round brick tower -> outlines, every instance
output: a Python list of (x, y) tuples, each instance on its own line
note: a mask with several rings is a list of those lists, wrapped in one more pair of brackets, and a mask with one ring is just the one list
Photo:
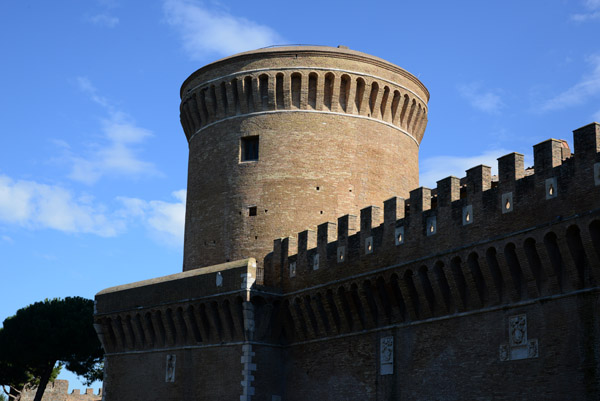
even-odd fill
[(427, 122), (428, 91), (418, 79), (406, 71), (382, 59), (345, 48), (300, 46), (269, 48), (242, 53), (212, 63), (194, 72), (183, 84), (181, 90), (181, 122), (189, 144), (189, 165), (183, 271), (254, 256), (260, 265), (272, 248), (274, 239), (295, 234), (346, 214), (356, 214), (363, 207), (382, 204), (384, 200), (394, 196), (408, 197), (408, 192), (418, 186), (418, 150)]

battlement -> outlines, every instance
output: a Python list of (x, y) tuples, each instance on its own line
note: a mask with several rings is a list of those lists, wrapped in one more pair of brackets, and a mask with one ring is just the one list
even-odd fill
[[(253, 340), (291, 343), (381, 326), (388, 322), (409, 322), (558, 295), (593, 287), (600, 283), (600, 275), (593, 266), (600, 265), (600, 159), (597, 146), (600, 141), (600, 124), (594, 123), (574, 131), (575, 154), (571, 152), (564, 140), (550, 139), (534, 146), (534, 171), (524, 169), (523, 154), (513, 153), (500, 157), (497, 180), (492, 178), (490, 167), (481, 165), (469, 169), (463, 179), (448, 177), (439, 181), (436, 189), (420, 187), (411, 191), (408, 199), (392, 197), (379, 206), (361, 208), (360, 216), (344, 215), (335, 222), (323, 222), (315, 230), (304, 230), (295, 237), (277, 239), (264, 264), (264, 282), (256, 281), (261, 270), (253, 259), (237, 261), (104, 290), (97, 295), (96, 329), (107, 353), (159, 348), (197, 346)], [(247, 323), (260, 315), (256, 323)]]
[(448, 177), (438, 181), (436, 189), (421, 187), (411, 191), (409, 199), (392, 197), (379, 206), (372, 206), (361, 209), (360, 216), (346, 215), (339, 218), (337, 222), (326, 222), (318, 226), (317, 231), (308, 230), (298, 233), (296, 238), (275, 239), (270, 266), (265, 267), (265, 284), (282, 287), (285, 293), (367, 272), (373, 269), (401, 264), (491, 242), (497, 239), (576, 216), (582, 209), (598, 211), (600, 191), (600, 124), (593, 123), (574, 131), (574, 155), (565, 140), (549, 139), (534, 146), (534, 170), (526, 173), (523, 154), (513, 153), (498, 158), (498, 176), (492, 179), (490, 167), (481, 165), (468, 169), (464, 178)]
[(94, 326), (105, 350), (105, 398), (179, 400), (197, 397), (246, 400), (490, 398), (490, 393), (504, 399), (598, 399), (600, 318), (600, 124), (592, 123), (574, 131), (573, 154), (565, 140), (550, 139), (533, 146), (534, 166), (526, 169), (523, 154), (511, 153), (499, 158), (497, 177), (484, 164), (468, 169), (464, 178), (445, 177), (432, 189), (419, 186), (418, 151), (427, 121), (429, 92), (415, 76), (384, 60), (345, 48), (295, 46), (260, 49), (231, 56), (202, 67), (187, 78), (181, 89), (181, 120), (189, 146), (189, 162), (183, 273), (107, 289), (97, 294)]
[[(56, 380), (47, 385), (42, 401), (100, 401), (102, 398), (102, 389), (98, 389), (98, 393), (94, 394), (93, 389), (87, 388), (83, 394), (80, 389), (73, 389), (70, 394), (68, 390), (69, 386), (69, 381), (65, 380)], [(36, 388), (23, 391), (21, 397), (21, 401), (31, 401), (35, 398)]]

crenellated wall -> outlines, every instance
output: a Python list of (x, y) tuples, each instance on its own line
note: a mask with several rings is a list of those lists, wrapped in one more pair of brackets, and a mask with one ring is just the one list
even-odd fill
[[(102, 398), (102, 391), (100, 388), (97, 394), (94, 394), (93, 389), (89, 388), (85, 390), (85, 393), (81, 393), (80, 389), (73, 389), (70, 394), (68, 390), (69, 386), (69, 381), (65, 380), (56, 380), (48, 384), (41, 401), (100, 401)], [(37, 388), (23, 391), (20, 400), (23, 401), (30, 401), (34, 400)]]
[(105, 401), (127, 399), (285, 401), (305, 400), (540, 399), (600, 399), (600, 156), (600, 123), (590, 124), (573, 131), (573, 153), (565, 140), (550, 139), (533, 146), (534, 166), (525, 169), (523, 155), (515, 152), (498, 158), (498, 175), (492, 176), (490, 166), (478, 165), (466, 171), (466, 176), (442, 178), (434, 189), (418, 187), (418, 149), (427, 121), (428, 90), (413, 75), (381, 59), (343, 48), (287, 47), (246, 52), (207, 65), (190, 76), (182, 86), (181, 120), (190, 148), (183, 273), (107, 289), (96, 295), (95, 327), (106, 351)]
[[(499, 158), (499, 180), (492, 180), (489, 166), (471, 168), (463, 180), (451, 176), (439, 182), (436, 189), (419, 188), (411, 191), (409, 200), (395, 197), (388, 199), (381, 208), (373, 206), (361, 209), (360, 218), (350, 215), (319, 225), (317, 231), (305, 230), (295, 238), (278, 239), (263, 271), (252, 262), (240, 261), (106, 290), (98, 294), (99, 308), (95, 320), (102, 328), (105, 349), (110, 352), (244, 341), (249, 338), (244, 326), (244, 311), (252, 305), (261, 322), (251, 338), (272, 343), (291, 343), (405, 322), (410, 322), (529, 301), (596, 287), (600, 281), (600, 161), (596, 149), (600, 149), (600, 129), (596, 123), (574, 131), (575, 155), (571, 154), (564, 141), (551, 139), (534, 146), (535, 173), (526, 175), (521, 154), (513, 153)], [(198, 288), (203, 295), (195, 298)], [(157, 293), (163, 294), (158, 304)]]
[(406, 322), (554, 296), (597, 286), (600, 281), (600, 198), (600, 126), (595, 123), (574, 131), (575, 154), (571, 154), (565, 141), (551, 139), (534, 146), (534, 174), (524, 172), (523, 155), (513, 153), (499, 158), (499, 179), (492, 180), (489, 166), (478, 166), (470, 169), (463, 180), (452, 177), (439, 181), (436, 189), (419, 188), (411, 191), (409, 199), (391, 198), (381, 207), (370, 206), (361, 210), (360, 217), (345, 214), (336, 223), (329, 222), (319, 225), (317, 231), (302, 231), (297, 238), (276, 239), (270, 265), (265, 266), (265, 286), (282, 287), (285, 297), (284, 306), (294, 326), (285, 331), (297, 341), (400, 322)]

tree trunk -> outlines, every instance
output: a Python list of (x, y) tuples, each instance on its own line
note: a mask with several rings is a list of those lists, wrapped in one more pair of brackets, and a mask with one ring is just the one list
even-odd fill
[(35, 395), (34, 401), (41, 401), (45, 390), (53, 371), (56, 361), (52, 361), (52, 362), (46, 369), (43, 374), (40, 378), (40, 382)]

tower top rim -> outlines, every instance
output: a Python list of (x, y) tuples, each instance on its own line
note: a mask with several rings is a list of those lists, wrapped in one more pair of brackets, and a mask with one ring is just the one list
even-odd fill
[(184, 90), (190, 82), (198, 76), (207, 71), (233, 61), (263, 57), (271, 57), (284, 56), (288, 54), (296, 57), (299, 55), (305, 56), (322, 55), (327, 55), (334, 58), (353, 59), (375, 65), (401, 75), (414, 82), (425, 94), (428, 102), (430, 98), (429, 92), (425, 85), (416, 77), (406, 70), (384, 59), (362, 52), (350, 49), (345, 46), (334, 47), (321, 45), (276, 45), (257, 49), (239, 53), (219, 59), (200, 68), (191, 74), (183, 83), (180, 90), (180, 99), (185, 95)]

